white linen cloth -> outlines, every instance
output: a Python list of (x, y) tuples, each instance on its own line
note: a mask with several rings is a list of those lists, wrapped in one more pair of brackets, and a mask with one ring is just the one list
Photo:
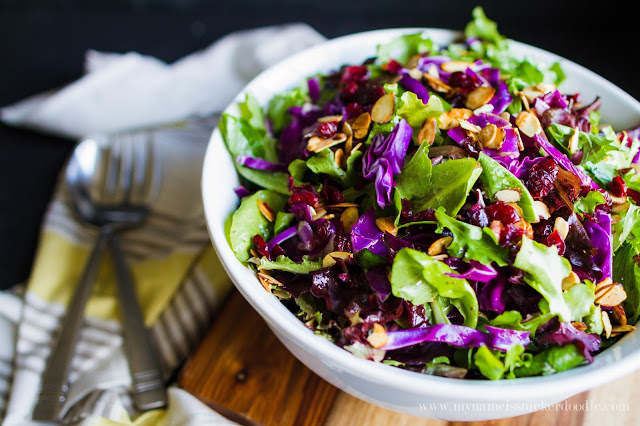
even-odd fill
[[(75, 139), (98, 133), (108, 134), (132, 129), (157, 127), (152, 133), (157, 154), (163, 163), (163, 176), (168, 176), (146, 225), (123, 236), (123, 245), (138, 285), (154, 293), (153, 270), (182, 271), (156, 280), (168, 284), (172, 291), (164, 290), (164, 299), (152, 293), (143, 303), (145, 318), (158, 345), (164, 372), (169, 376), (193, 348), (230, 286), (211, 247), (205, 225), (200, 196), (200, 170), (205, 148), (219, 113), (245, 84), (262, 70), (295, 52), (324, 40), (322, 36), (306, 25), (295, 24), (251, 30), (230, 34), (203, 50), (170, 64), (136, 53), (117, 54), (88, 51), (86, 57), (86, 75), (62, 89), (34, 96), (0, 110), (0, 119), (6, 123)], [(54, 294), (56, 285), (76, 277), (83, 265), (79, 260), (88, 252), (95, 238), (95, 230), (84, 227), (74, 221), (59, 184), (45, 218), (40, 245), (33, 272), (22, 297), (8, 292), (0, 292), (0, 422), (7, 426), (33, 424), (30, 418), (48, 353), (70, 295)], [(132, 409), (129, 394), (130, 378), (121, 346), (120, 325), (109, 316), (115, 309), (104, 284), (98, 281), (97, 287), (108, 294), (101, 299), (94, 292), (72, 366), (69, 401), (64, 410), (64, 422), (71, 424), (111, 425), (116, 424), (215, 425), (231, 423), (187, 393), (175, 387), (169, 390), (169, 408), (139, 415)], [(72, 262), (51, 261), (51, 253), (80, 256)], [(106, 271), (101, 279), (107, 283), (114, 277)]]

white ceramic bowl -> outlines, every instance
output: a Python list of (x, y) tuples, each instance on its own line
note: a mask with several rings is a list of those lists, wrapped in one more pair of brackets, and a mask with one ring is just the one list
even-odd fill
[[(230, 155), (226, 152), (220, 132), (216, 128), (211, 138), (204, 163), (202, 188), (205, 212), (211, 238), (222, 264), (238, 289), (289, 350), (310, 369), (337, 387), (363, 400), (393, 410), (417, 416), (451, 420), (480, 420), (510, 417), (538, 410), (584, 391), (628, 374), (640, 366), (640, 348), (639, 331), (628, 334), (611, 348), (596, 356), (592, 364), (549, 376), (497, 381), (477, 381), (453, 379), (424, 375), (357, 358), (326, 340), (313, 334), (273, 296), (262, 288), (254, 273), (236, 259), (225, 238), (224, 221), (237, 207), (238, 201), (233, 189), (239, 184)], [(449, 30), (411, 28), (373, 31), (337, 38), (294, 55), (259, 75), (240, 93), (225, 112), (238, 115), (237, 102), (244, 100), (245, 92), (251, 92), (264, 106), (273, 95), (296, 87), (307, 76), (340, 68), (344, 64), (356, 64), (373, 55), (378, 44), (389, 40), (395, 36), (424, 30), (438, 43), (447, 44), (458, 34)], [(640, 124), (640, 104), (627, 93), (585, 68), (548, 52), (513, 41), (512, 48), (516, 54), (531, 58), (538, 63), (560, 62), (568, 77), (561, 87), (565, 93), (581, 92), (586, 103), (598, 95), (603, 98), (602, 123), (612, 123), (617, 130)]]

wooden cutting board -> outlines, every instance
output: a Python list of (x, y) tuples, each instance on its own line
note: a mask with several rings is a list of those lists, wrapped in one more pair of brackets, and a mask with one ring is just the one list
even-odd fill
[(487, 422), (450, 422), (418, 418), (393, 412), (367, 403), (340, 391), (313, 373), (288, 352), (263, 321), (238, 292), (234, 292), (196, 351), (182, 369), (178, 381), (179, 386), (197, 397), (211, 407), (232, 420), (246, 425), (371, 425), (480, 426), (487, 425), (500, 426), (551, 425), (566, 426), (639, 425), (640, 421), (640, 397), (634, 389), (640, 380), (640, 371), (615, 382), (573, 397), (557, 407), (522, 416)]

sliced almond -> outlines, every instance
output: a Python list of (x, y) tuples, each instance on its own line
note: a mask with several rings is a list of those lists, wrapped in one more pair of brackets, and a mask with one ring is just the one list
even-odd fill
[(578, 149), (579, 137), (580, 132), (577, 126), (576, 126), (572, 135), (569, 140), (568, 144), (568, 148), (571, 154), (574, 154), (577, 150)]
[(344, 229), (346, 233), (350, 233), (352, 228), (358, 220), (358, 211), (357, 207), (349, 207), (343, 211), (340, 217), (341, 222), (343, 223)]
[(473, 115), (473, 111), (465, 108), (454, 108), (442, 113), (439, 118), (440, 123), (439, 128), (443, 130), (448, 130), (452, 128), (456, 127), (460, 124), (460, 120), (467, 120)]
[(320, 117), (318, 120), (319, 123), (335, 122), (339, 122), (342, 121), (343, 117), (342, 115), (330, 115), (328, 116)]
[(421, 80), (422, 78), (422, 71), (421, 71), (416, 68), (413, 68), (409, 70), (409, 76), (417, 80)]
[(524, 145), (520, 134), (519, 129), (515, 128), (514, 130), (515, 136), (516, 134), (517, 143), (519, 151), (523, 151), (524, 149)]
[(353, 131), (353, 136), (357, 139), (362, 139), (366, 137), (369, 131), (369, 127), (371, 123), (371, 116), (368, 112), (364, 112), (354, 119), (350, 124)]
[(572, 322), (571, 324), (577, 329), (582, 331), (586, 330), (587, 327), (585, 326), (587, 325), (582, 322)]
[(554, 231), (558, 231), (559, 236), (564, 240), (565, 240), (568, 234), (569, 230), (569, 225), (566, 220), (561, 217), (557, 217), (554, 223)]
[(396, 227), (394, 223), (394, 219), (390, 217), (380, 217), (375, 220), (375, 222), (377, 226), (381, 231), (390, 233), (394, 236), (396, 236), (398, 232), (398, 228)]
[(353, 148), (350, 153), (350, 155), (357, 151), (362, 147), (363, 143), (361, 142), (359, 143), (355, 146)]
[(541, 82), (536, 85), (537, 89), (542, 91), (544, 95), (545, 94), (549, 93), (555, 90), (556, 89), (556, 85), (552, 83)]
[(505, 120), (510, 122), (511, 114), (506, 111), (505, 111), (498, 115)]
[(496, 238), (497, 241), (500, 241), (500, 237), (504, 226), (500, 221), (496, 220), (490, 222), (489, 227), (490, 229), (493, 233)]
[(611, 198), (613, 206), (614, 205), (620, 205), (626, 203), (627, 201), (628, 200), (626, 195), (624, 196), (616, 196), (610, 193), (609, 194)]
[(344, 150), (347, 155), (350, 155), (353, 145), (353, 131), (349, 123), (345, 122), (344, 121), (342, 128), (343, 133), (347, 135), (347, 140), (345, 144)]
[(335, 204), (327, 205), (326, 208), (328, 209), (336, 209), (354, 207), (358, 207), (358, 204), (349, 202), (344, 202)]
[(338, 133), (331, 138), (324, 139), (320, 137), (316, 136), (311, 137), (308, 142), (307, 149), (312, 152), (319, 152), (323, 150), (346, 141), (347, 139), (347, 135), (343, 133)]
[(340, 259), (345, 261), (354, 256), (352, 255), (354, 254), (347, 252), (336, 251), (328, 254), (324, 256), (323, 261), (323, 268), (331, 267), (336, 264), (336, 259)]
[(538, 217), (545, 219), (549, 219), (550, 215), (550, 212), (548, 206), (543, 202), (535, 199), (534, 204), (534, 209)]
[(527, 220), (521, 218), (519, 221), (514, 224), (517, 227), (523, 230), (524, 231), (523, 236), (524, 236), (530, 239), (533, 239), (534, 235), (533, 229), (530, 223), (526, 221)]
[(478, 140), (480, 145), (484, 148), (495, 149), (500, 149), (505, 140), (505, 129), (497, 126), (493, 124), (488, 124), (481, 130), (478, 136)]
[(492, 112), (494, 109), (493, 105), (487, 103), (487, 104), (475, 109), (474, 111), (474, 115), (479, 115), (492, 113)]
[(326, 216), (327, 212), (325, 209), (321, 208), (319, 208), (312, 216), (312, 218), (314, 221), (324, 217)]
[(423, 124), (420, 131), (417, 136), (418, 144), (426, 143), (430, 145), (434, 143), (437, 130), (437, 120), (434, 118), (428, 118)]
[(251, 247), (250, 252), (252, 256), (252, 257), (257, 258), (260, 256), (258, 254), (253, 247), (252, 249)]
[(524, 213), (521, 207), (515, 202), (507, 202), (506, 204), (514, 208), (521, 219), (522, 218), (524, 217)]
[(516, 124), (521, 131), (528, 136), (531, 137), (542, 132), (542, 126), (540, 122), (536, 116), (532, 113), (527, 111), (521, 111), (516, 120)]
[(521, 197), (521, 190), (517, 189), (502, 189), (504, 190), (497, 191), (494, 196), (496, 200), (505, 202), (506, 203), (516, 203), (520, 201)]
[(575, 272), (571, 271), (568, 276), (563, 279), (562, 284), (562, 289), (567, 292), (570, 288), (580, 283), (580, 280), (578, 276)]
[(344, 152), (342, 148), (340, 148), (335, 151), (334, 156), (335, 154), (334, 158), (336, 163), (339, 168), (344, 168), (345, 166), (344, 162), (345, 160), (344, 156)]
[(371, 117), (374, 122), (382, 124), (389, 122), (393, 115), (395, 107), (395, 94), (392, 92), (387, 93), (377, 100), (372, 109), (371, 113)]
[(532, 102), (537, 98), (544, 95), (545, 93), (539, 88), (535, 86), (528, 86), (530, 87), (525, 87), (522, 91), (518, 92), (520, 93), (525, 97), (528, 102)]
[(367, 338), (367, 340), (372, 347), (376, 348), (380, 348), (386, 345), (388, 340), (387, 334), (383, 326), (378, 323), (374, 323), (372, 332)]
[(614, 333), (623, 333), (628, 332), (635, 331), (636, 328), (632, 325), (627, 324), (625, 325), (617, 325), (613, 326), (611, 331)]
[(629, 209), (631, 205), (629, 201), (627, 201), (621, 204), (613, 204), (611, 210), (614, 213), (621, 213), (625, 212)]
[(468, 94), (465, 104), (470, 109), (474, 110), (481, 107), (486, 104), (492, 99), (495, 94), (496, 90), (492, 87), (486, 86), (480, 86)]
[(464, 119), (460, 120), (459, 121), (459, 125), (464, 129), (470, 132), (475, 133), (480, 133), (482, 129), (479, 126), (475, 125)]
[(448, 247), (452, 242), (453, 238), (449, 236), (440, 238), (433, 243), (432, 243), (427, 252), (430, 256), (434, 256), (438, 255), (443, 254)]
[(261, 284), (267, 291), (271, 291), (271, 286), (283, 287), (283, 284), (274, 278), (267, 274), (263, 272), (258, 272), (257, 274), (259, 280)]
[(461, 61), (448, 61), (450, 62), (446, 62), (441, 65), (441, 69), (446, 72), (451, 73), (460, 71), (464, 71), (468, 68), (473, 65), (473, 63)]
[(619, 284), (614, 283), (608, 284), (604, 284), (601, 282), (596, 286), (595, 293), (595, 303), (603, 306), (612, 307), (620, 304), (625, 300), (627, 296), (625, 291), (623, 287)]
[(257, 200), (258, 209), (267, 220), (271, 222), (274, 222), (275, 218), (275, 216), (273, 212), (270, 208), (267, 203), (262, 201), (263, 200)]
[[(452, 92), (453, 88), (445, 83), (440, 79), (438, 74), (437, 69), (435, 75), (428, 73), (424, 73), (423, 75), (430, 87), (431, 87), (436, 91), (442, 93), (447, 93)], [(434, 71), (437, 68), (433, 67)]]
[(612, 327), (608, 313), (602, 309), (601, 313), (601, 317), (603, 325), (605, 335), (608, 339), (611, 335), (612, 329)]
[(621, 305), (617, 305), (612, 308), (612, 313), (617, 322), (621, 325), (626, 325), (627, 323), (627, 319), (626, 314), (624, 310)]

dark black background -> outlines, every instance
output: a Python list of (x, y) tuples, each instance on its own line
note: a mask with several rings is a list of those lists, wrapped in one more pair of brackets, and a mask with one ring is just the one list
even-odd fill
[[(65, 84), (81, 76), (84, 54), (87, 49), (121, 52), (134, 50), (170, 62), (209, 44), (229, 31), (289, 22), (306, 22), (328, 37), (332, 37), (365, 30), (394, 27), (433, 27), (463, 29), (475, 4), (482, 4), (488, 16), (499, 22), (500, 31), (509, 37), (556, 53), (594, 70), (640, 100), (640, 72), (637, 67), (639, 54), (638, 19), (624, 1), (501, 1), (353, 0), (296, 1), (292, 0), (128, 0), (34, 0), (0, 0), (0, 105), (5, 105), (35, 93)], [(74, 143), (0, 125), (0, 289), (27, 280), (36, 246), (40, 223), (58, 173)]]

